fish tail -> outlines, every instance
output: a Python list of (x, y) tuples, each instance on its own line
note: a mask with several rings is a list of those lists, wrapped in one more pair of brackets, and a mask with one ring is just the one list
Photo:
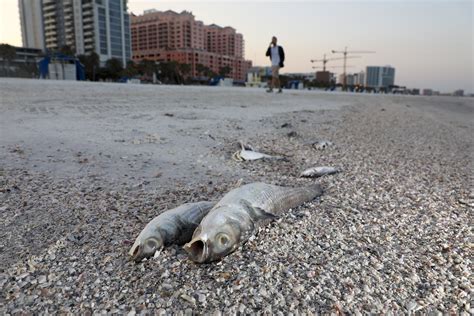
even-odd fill
[(324, 191), (319, 183), (315, 183), (305, 188), (311, 198), (311, 200), (322, 195)]
[(293, 197), (292, 201), (293, 200), (295, 204), (295, 207), (302, 204), (303, 203), (311, 201), (316, 198), (322, 195), (323, 193), (322, 186), (318, 183), (316, 183), (309, 186), (301, 188), (297, 188), (294, 190)]
[(303, 203), (311, 201), (317, 197), (322, 196), (323, 192), (321, 185), (318, 183), (306, 187), (285, 189), (285, 190), (282, 194), (278, 194), (274, 197), (273, 201), (276, 208), (276, 212), (278, 213), (285, 210), (297, 207)]

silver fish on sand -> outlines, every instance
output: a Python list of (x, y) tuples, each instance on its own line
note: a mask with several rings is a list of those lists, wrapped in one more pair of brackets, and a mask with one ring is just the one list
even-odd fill
[(232, 252), (245, 242), (254, 233), (255, 229), (281, 214), (284, 211), (296, 207), (321, 195), (323, 191), (318, 183), (308, 187), (296, 188), (284, 187), (262, 183), (252, 183), (230, 191), (223, 197), (203, 219), (194, 233), (191, 241), (184, 246), (191, 260), (199, 263), (215, 261)]
[(194, 231), (203, 218), (216, 203), (203, 201), (195, 203), (187, 203), (173, 209), (166, 211), (158, 216), (148, 223), (139, 235), (128, 253), (133, 261), (139, 262), (145, 258), (153, 257), (155, 252), (161, 249), (165, 246), (176, 244), (180, 245), (190, 241)]
[(339, 172), (340, 170), (333, 167), (324, 166), (320, 166), (318, 167), (314, 167), (307, 169), (302, 172), (301, 171), (300, 177), (321, 177), (321, 176), (334, 174)]
[(253, 150), (250, 146), (246, 145), (242, 142), (240, 142), (241, 149), (233, 154), (232, 157), (235, 161), (248, 161), (262, 159), (264, 158), (269, 159), (283, 159), (283, 157), (278, 156), (274, 156), (258, 152)]

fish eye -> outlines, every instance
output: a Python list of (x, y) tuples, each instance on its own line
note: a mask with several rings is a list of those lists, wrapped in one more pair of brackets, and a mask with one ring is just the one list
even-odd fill
[(220, 245), (225, 246), (229, 243), (229, 238), (226, 234), (222, 233), (218, 235), (218, 241)]
[(157, 241), (153, 239), (150, 239), (146, 241), (146, 246), (150, 248), (156, 248), (157, 246)]

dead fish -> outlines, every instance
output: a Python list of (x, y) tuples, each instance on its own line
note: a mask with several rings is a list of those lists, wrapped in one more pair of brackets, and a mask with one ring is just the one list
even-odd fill
[(194, 231), (203, 218), (216, 203), (203, 201), (195, 203), (187, 203), (173, 209), (166, 211), (158, 216), (148, 223), (139, 235), (129, 252), (132, 260), (139, 263), (142, 259), (151, 257), (159, 250), (166, 246), (173, 244), (181, 245), (191, 240)]
[(240, 142), (241, 150), (238, 151), (233, 154), (232, 157), (235, 161), (248, 161), (262, 159), (264, 158), (269, 159), (283, 159), (283, 157), (277, 156), (273, 156), (258, 152), (254, 151), (250, 146), (246, 145), (242, 142)]
[(310, 145), (316, 149), (319, 150), (323, 150), (327, 148), (328, 147), (333, 145), (333, 143), (327, 140), (317, 140), (319, 141), (315, 141), (306, 143), (306, 145)]
[(321, 195), (322, 190), (319, 184), (307, 187), (299, 188), (284, 187), (262, 183), (252, 183), (230, 191), (223, 197), (203, 219), (194, 233), (191, 241), (184, 246), (191, 260), (200, 263), (215, 261), (232, 252), (248, 240), (257, 228), (269, 220), (273, 219), (286, 210), (296, 207)]
[(319, 166), (321, 167), (314, 167), (304, 170), (300, 175), (300, 177), (320, 177), (326, 175), (334, 174), (338, 172), (339, 172), (339, 170), (333, 167), (323, 166)]

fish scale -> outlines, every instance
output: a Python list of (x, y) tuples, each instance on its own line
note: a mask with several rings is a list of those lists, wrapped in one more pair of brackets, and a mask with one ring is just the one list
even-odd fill
[(209, 209), (209, 205), (213, 204), (211, 203), (206, 203), (202, 204), (196, 204), (194, 209), (191, 210), (193, 211), (183, 213), (179, 215), (182, 221), (186, 222), (187, 223), (192, 223), (199, 224), (204, 215), (208, 213)]
[(247, 200), (252, 206), (260, 208), (274, 215), (279, 215), (282, 211), (296, 207), (309, 200), (311, 200), (322, 193), (322, 191), (319, 184), (306, 188), (292, 188), (284, 187), (262, 183), (254, 183), (245, 185), (226, 194), (216, 205), (210, 213), (215, 209), (223, 205), (232, 204), (238, 204), (240, 200)]
[(201, 220), (209, 211), (210, 206), (215, 204), (210, 202), (199, 202), (197, 203), (187, 203), (182, 205), (175, 209), (169, 211), (162, 214), (162, 220), (159, 226), (164, 233), (165, 244), (176, 242), (174, 241), (181, 232), (187, 230), (189, 226), (198, 225)]

